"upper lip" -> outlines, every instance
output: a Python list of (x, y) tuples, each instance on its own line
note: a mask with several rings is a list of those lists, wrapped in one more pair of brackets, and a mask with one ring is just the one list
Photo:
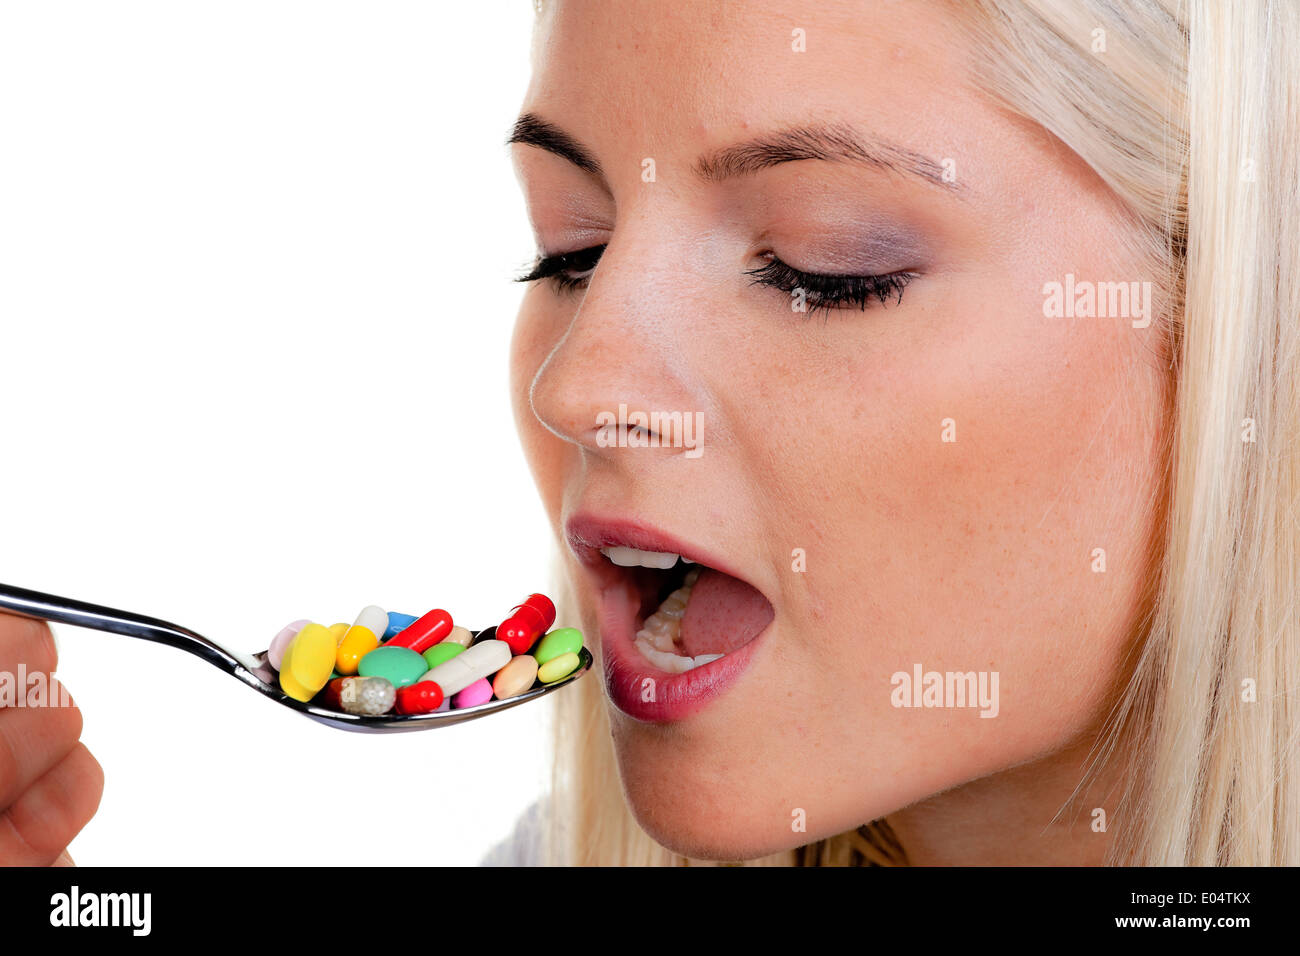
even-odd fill
[(672, 553), (705, 567), (716, 570), (756, 586), (730, 565), (726, 559), (696, 544), (689, 542), (638, 519), (598, 515), (593, 513), (581, 512), (570, 517), (565, 524), (566, 538), (569, 548), (583, 565), (602, 575), (604, 583), (616, 579), (622, 570), (609, 562), (601, 552), (602, 548), (621, 546), (644, 551)]

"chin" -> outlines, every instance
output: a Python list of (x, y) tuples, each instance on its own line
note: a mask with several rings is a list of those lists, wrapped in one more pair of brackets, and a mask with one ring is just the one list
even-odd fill
[(800, 846), (810, 839), (808, 834), (791, 832), (788, 809), (752, 810), (755, 802), (719, 775), (692, 772), (696, 764), (677, 759), (658, 760), (643, 753), (639, 747), (615, 741), (625, 798), (636, 823), (656, 842), (670, 851), (693, 859), (715, 861), (737, 861), (753, 859)]

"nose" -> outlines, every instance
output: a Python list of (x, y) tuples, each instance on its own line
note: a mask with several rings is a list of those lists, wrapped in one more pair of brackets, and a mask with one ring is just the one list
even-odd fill
[(706, 291), (697, 272), (663, 255), (663, 244), (651, 249), (652, 238), (639, 241), (625, 236), (611, 240), (593, 274), (575, 315), (536, 373), (530, 386), (530, 405), (538, 421), (552, 433), (595, 454), (608, 455), (621, 448), (641, 447), (659, 454), (681, 454), (692, 438), (681, 431), (703, 418), (701, 380), (691, 347), (691, 314), (706, 308)]

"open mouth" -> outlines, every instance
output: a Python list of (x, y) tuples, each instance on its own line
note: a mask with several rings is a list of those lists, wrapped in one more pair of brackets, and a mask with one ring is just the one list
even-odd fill
[(678, 675), (712, 663), (753, 641), (773, 621), (774, 608), (762, 593), (744, 581), (722, 571), (693, 562), (676, 553), (643, 550), (621, 545), (610, 545), (598, 549), (640, 598), (633, 623), (634, 645), (645, 660), (658, 670)]

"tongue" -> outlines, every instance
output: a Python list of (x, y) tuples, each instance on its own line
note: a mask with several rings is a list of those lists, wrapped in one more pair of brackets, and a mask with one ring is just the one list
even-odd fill
[(761, 593), (741, 580), (712, 569), (701, 568), (700, 574), (692, 589), (681, 623), (680, 638), (683, 654), (693, 657), (705, 654), (723, 654), (732, 652), (755, 638), (774, 617), (773, 608)]

